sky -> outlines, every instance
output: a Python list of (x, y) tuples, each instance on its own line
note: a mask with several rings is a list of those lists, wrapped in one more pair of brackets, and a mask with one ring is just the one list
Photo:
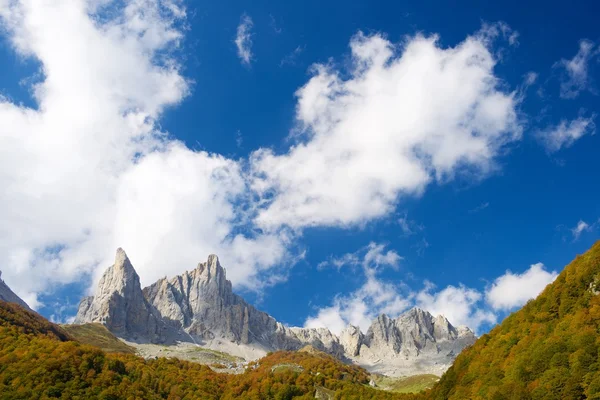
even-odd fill
[(0, 0), (0, 261), (1, 276), (16, 293), (46, 317), (63, 323), (72, 319), (82, 296), (89, 295), (119, 246), (126, 250), (144, 285), (194, 268), (213, 253), (218, 255), (236, 292), (280, 321), (292, 326), (327, 327), (336, 333), (349, 323), (366, 330), (377, 314), (399, 315), (415, 305), (482, 334), (543, 290), (572, 259), (590, 247), (600, 235), (600, 188), (597, 184), (599, 137), (595, 132), (599, 110), (600, 31), (596, 26), (600, 5), (593, 1), (495, 2), (457, 1), (450, 7), (431, 1), (280, 2), (262, 1), (198, 2), (143, 0)]

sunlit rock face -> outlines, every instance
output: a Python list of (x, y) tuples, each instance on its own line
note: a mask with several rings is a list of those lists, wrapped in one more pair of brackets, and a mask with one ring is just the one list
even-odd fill
[(216, 255), (210, 255), (206, 262), (198, 264), (196, 268), (169, 279), (163, 278), (142, 290), (139, 277), (123, 250), (118, 248), (114, 265), (108, 268), (99, 283), (94, 296), (85, 298), (81, 301), (75, 323), (100, 322), (118, 336), (140, 343), (174, 343), (178, 341), (189, 341), (240, 354), (257, 356), (272, 350), (296, 350), (309, 345), (346, 361), (358, 363), (370, 369), (391, 374), (404, 374), (408, 371), (443, 373), (460, 351), (475, 341), (475, 334), (466, 327), (455, 328), (443, 315), (435, 317), (426, 311), (414, 308), (394, 319), (382, 314), (374, 320), (366, 333), (351, 324), (337, 336), (325, 328), (298, 328), (285, 326), (266, 313), (258, 310), (233, 292), (231, 282), (227, 280), (225, 271)]

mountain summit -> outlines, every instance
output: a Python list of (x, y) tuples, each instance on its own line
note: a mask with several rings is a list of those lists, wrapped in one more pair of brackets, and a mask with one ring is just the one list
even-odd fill
[(118, 337), (138, 343), (154, 343), (173, 344), (177, 342), (192, 342), (247, 358), (258, 358), (272, 350), (297, 350), (308, 345), (347, 361), (354, 361), (374, 371), (390, 374), (425, 372), (442, 373), (462, 349), (475, 341), (475, 335), (467, 328), (456, 328), (442, 316), (435, 317), (426, 311), (415, 308), (395, 319), (382, 315), (375, 319), (365, 335), (357, 327), (348, 326), (338, 337), (326, 329), (288, 327), (251, 305), (233, 292), (231, 282), (226, 279), (226, 272), (216, 255), (210, 255), (207, 261), (193, 269), (171, 279), (163, 278), (146, 288), (141, 289), (139, 277), (124, 251), (118, 248), (114, 264), (106, 270), (98, 285), (94, 296), (85, 298), (81, 301), (75, 323), (100, 322)]
[(84, 298), (80, 303), (75, 323), (96, 322), (104, 324), (110, 331), (119, 336), (151, 342), (160, 341), (162, 337), (158, 319), (143, 295), (138, 274), (133, 267), (125, 252), (120, 247), (116, 253), (114, 264), (107, 269), (99, 282), (94, 296)]

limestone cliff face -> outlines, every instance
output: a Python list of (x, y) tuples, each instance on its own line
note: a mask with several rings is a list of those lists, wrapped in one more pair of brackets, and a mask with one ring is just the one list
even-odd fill
[(260, 312), (233, 293), (231, 282), (226, 279), (226, 273), (220, 264), (217, 256), (210, 255), (207, 262), (198, 264), (197, 268), (168, 280), (164, 278), (144, 289), (143, 294), (148, 301), (156, 310), (163, 321), (177, 329), (181, 329), (199, 340), (211, 340), (217, 337), (244, 344), (255, 342), (261, 343), (278, 328), (276, 321), (266, 313)]
[(475, 341), (475, 335), (467, 328), (456, 328), (443, 316), (435, 317), (426, 311), (415, 308), (394, 319), (382, 314), (376, 318), (365, 334), (358, 328), (350, 325), (338, 336), (323, 328), (316, 329), (288, 327), (280, 323), (268, 314), (258, 310), (233, 292), (231, 282), (226, 279), (226, 272), (215, 254), (192, 270), (170, 279), (164, 278), (142, 290), (138, 276), (123, 250), (119, 249), (113, 266), (109, 267), (100, 281), (95, 296), (82, 299), (75, 323), (100, 322), (118, 336), (139, 342), (170, 343), (177, 341), (192, 341), (196, 343), (215, 343), (223, 345), (223, 349), (230, 352), (232, 348), (248, 346), (264, 352), (272, 350), (296, 350), (308, 345), (348, 361), (352, 360), (365, 366), (387, 367), (435, 366), (442, 373), (461, 350)]
[(394, 320), (382, 314), (375, 320), (369, 329), (362, 342), (358, 355), (368, 359), (384, 359), (392, 357), (407, 360), (420, 358), (435, 358), (443, 361), (445, 357), (451, 358), (459, 352), (467, 345), (472, 344), (475, 340), (475, 334), (467, 328), (459, 330), (452, 326), (446, 318), (440, 315), (435, 317), (428, 312), (418, 308), (414, 308)]
[(144, 297), (141, 287), (139, 277), (124, 251), (120, 247), (117, 251), (114, 264), (106, 270), (99, 283), (94, 296), (85, 298), (80, 303), (75, 323), (96, 322), (102, 323), (112, 332), (119, 336), (130, 339), (139, 339), (149, 341), (160, 341), (162, 324), (156, 316), (151, 307)]
[(30, 307), (18, 296), (15, 294), (1, 278), (2, 273), (0, 270), (0, 300), (4, 301), (18, 304), (28, 310), (32, 311)]

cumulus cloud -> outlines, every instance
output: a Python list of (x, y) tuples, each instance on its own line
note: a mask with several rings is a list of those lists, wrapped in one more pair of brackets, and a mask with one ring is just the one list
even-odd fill
[(382, 216), (393, 209), (400, 195), (419, 195), (432, 180), (444, 183), (459, 174), (481, 177), (496, 169), (496, 158), (507, 144), (520, 138), (522, 129), (517, 114), (518, 101), (514, 93), (505, 91), (494, 73), (495, 59), (490, 49), (493, 38), (487, 29), (450, 48), (441, 47), (436, 36), (425, 37), (420, 35), (410, 38), (401, 46), (393, 44), (381, 35), (356, 34), (351, 41), (352, 66), (349, 71), (338, 70), (331, 64), (313, 65), (313, 77), (295, 93), (298, 99), (296, 117), (303, 139), (286, 153), (277, 155), (270, 149), (260, 149), (253, 154), (251, 160), (254, 176), (253, 188), (268, 201), (268, 206), (259, 211), (256, 221), (264, 229), (276, 229), (284, 224), (296, 229), (312, 226), (349, 226)]
[(245, 199), (247, 188), (238, 163), (219, 156), (190, 150), (158, 129), (157, 121), (165, 108), (177, 104), (189, 93), (189, 84), (180, 72), (176, 53), (186, 12), (177, 1), (89, 2), (84, 1), (47, 2), (25, 1), (5, 2), (0, 7), (0, 23), (13, 49), (23, 57), (39, 61), (42, 79), (31, 88), (36, 108), (29, 108), (4, 98), (0, 99), (0, 197), (0, 262), (7, 282), (33, 307), (39, 307), (39, 294), (51, 290), (54, 285), (71, 282), (99, 272), (111, 264), (116, 246), (124, 246), (145, 283), (161, 275), (171, 275), (193, 267), (210, 253), (220, 254), (234, 282), (256, 288), (262, 282), (255, 279), (256, 275), (282, 261), (286, 248), (285, 235), (239, 234), (234, 228), (241, 217), (234, 206)]
[(497, 278), (486, 293), (486, 301), (491, 305), (494, 310), (501, 310), (508, 311), (522, 306), (530, 299), (537, 297), (546, 286), (554, 281), (558, 275), (557, 271), (548, 272), (543, 263), (537, 263), (532, 265), (529, 269), (521, 274), (514, 274), (508, 270), (504, 275)]
[(480, 303), (483, 296), (479, 291), (462, 285), (456, 286), (449, 285), (441, 291), (435, 292), (435, 286), (428, 282), (426, 282), (425, 288), (416, 295), (416, 303), (419, 307), (427, 310), (434, 315), (440, 314), (445, 316), (453, 325), (458, 326), (464, 325), (477, 332), (482, 324), (496, 324), (497, 318), (493, 312), (484, 309)]
[(593, 114), (588, 118), (581, 116), (571, 121), (563, 120), (557, 125), (548, 127), (535, 133), (537, 138), (549, 153), (554, 153), (563, 148), (567, 148), (573, 145), (580, 138), (587, 134), (595, 134), (595, 122), (596, 114)]
[(240, 22), (237, 29), (236, 37), (234, 41), (236, 45), (237, 49), (238, 56), (244, 65), (250, 65), (253, 56), (252, 51), (252, 35), (253, 21), (251, 17), (246, 14), (243, 14), (240, 19)]
[(589, 66), (590, 60), (598, 54), (595, 45), (592, 41), (584, 39), (579, 42), (579, 49), (576, 55), (571, 59), (562, 59), (553, 66), (561, 69), (565, 73), (560, 88), (560, 97), (567, 99), (572, 99), (577, 97), (582, 91), (591, 89), (589, 74)]

